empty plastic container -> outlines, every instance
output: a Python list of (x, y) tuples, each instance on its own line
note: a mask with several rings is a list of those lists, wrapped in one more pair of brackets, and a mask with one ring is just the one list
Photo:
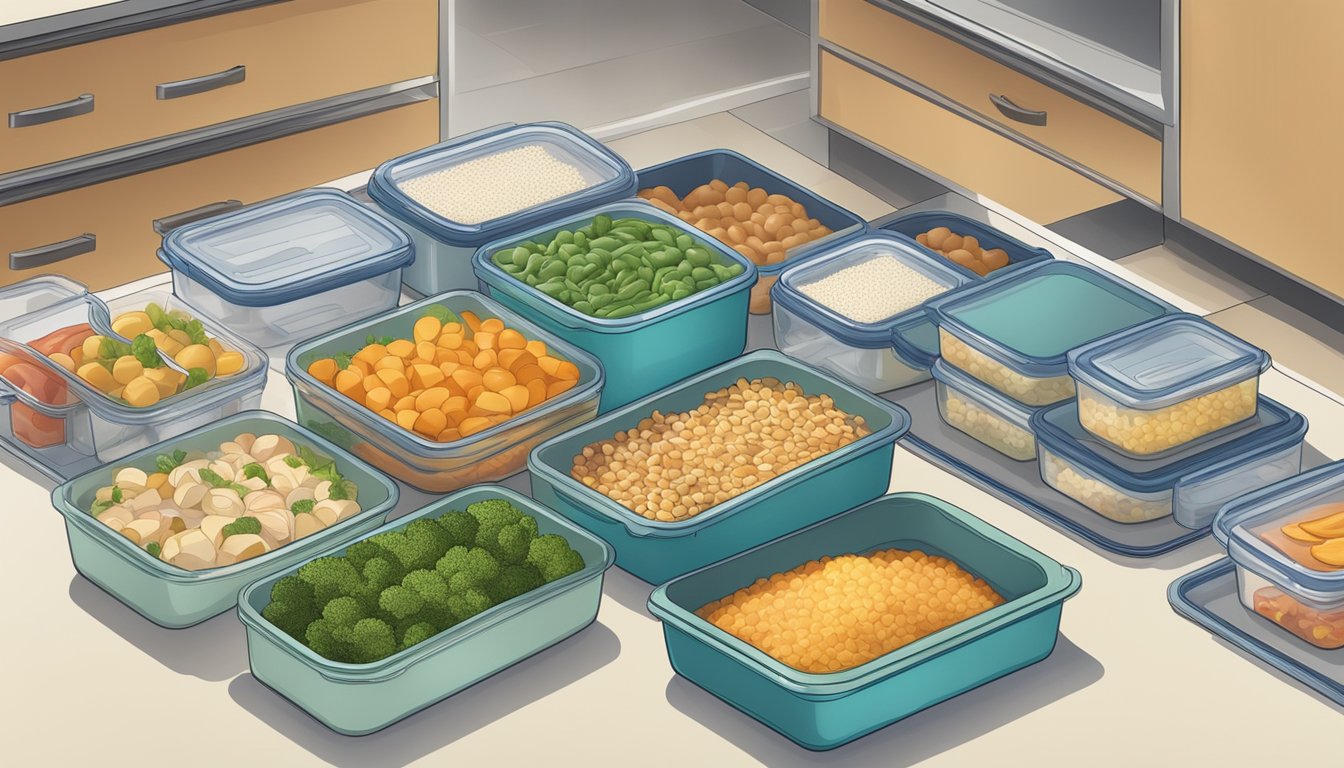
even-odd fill
[[(65, 519), (72, 559), (79, 573), (152, 622), (171, 629), (195, 625), (236, 605), (239, 591), (249, 583), (289, 568), (327, 547), (347, 542), (379, 526), (398, 501), (399, 490), (388, 478), (322, 438), (278, 416), (264, 411), (248, 411), (178, 436), (70, 480), (52, 491), (53, 506)], [(89, 514), (98, 488), (112, 484), (117, 470), (132, 466), (153, 474), (157, 457), (180, 449), (188, 452), (217, 450), (219, 445), (243, 433), (283, 435), (297, 446), (308, 446), (319, 455), (334, 460), (339, 473), (356, 484), (361, 511), (353, 517), (257, 557), (226, 566), (203, 570), (185, 570), (155, 557)]]
[(1138, 459), (1121, 454), (1080, 426), (1076, 401), (1036, 411), (1030, 423), (1037, 440), (1042, 480), (1048, 485), (1107, 518), (1122, 523), (1139, 523), (1172, 515), (1179, 524), (1195, 530), (1208, 525), (1223, 504), (1235, 497), (1300, 472), (1307, 421), (1302, 415), (1262, 395), (1255, 417), (1218, 435), (1212, 435), (1177, 452), (1155, 459)]
[[(909, 429), (910, 417), (903, 409), (772, 351), (758, 351), (683, 381), (665, 392), (636, 402), (539, 446), (528, 459), (533, 497), (614, 546), (619, 567), (650, 583), (660, 583), (883, 494), (888, 487), (895, 442)], [(798, 384), (807, 395), (830, 394), (841, 411), (864, 418), (871, 434), (744, 492), (697, 515), (675, 523), (649, 520), (572, 477), (573, 459), (587, 445), (612, 438), (618, 431), (634, 428), (654, 411), (681, 412), (701, 406), (706, 394), (735, 383), (740, 378), (751, 379), (769, 377)]]
[[(374, 172), (367, 185), (368, 195), (390, 216), (403, 225), (413, 238), (417, 259), (403, 274), (403, 283), (423, 296), (477, 286), (471, 263), (474, 252), (484, 244), (597, 205), (632, 196), (636, 190), (635, 173), (623, 159), (575, 127), (557, 122), (506, 124), (467, 134), (384, 162)], [(465, 201), (451, 194), (452, 188), (471, 191)], [(545, 173), (552, 182), (538, 177)]]
[(818, 195), (747, 157), (727, 149), (716, 149), (684, 156), (637, 172), (639, 191), (663, 185), (670, 188), (678, 198), (683, 198), (698, 187), (717, 179), (731, 186), (743, 181), (752, 187), (765, 189), (769, 194), (781, 194), (804, 206), (808, 218), (814, 218), (833, 231), (830, 235), (798, 245), (783, 252), (783, 259), (766, 264), (754, 257), (760, 279), (751, 291), (750, 310), (752, 314), (770, 314), (772, 304), (771, 289), (784, 269), (832, 248), (839, 242), (866, 230), (866, 223), (857, 215)]
[[(930, 210), (905, 213), (897, 213), (874, 222), (871, 226), (874, 231), (887, 231), (901, 234), (915, 241), (917, 236), (939, 227), (946, 227), (956, 234), (975, 237), (983, 249), (988, 250), (997, 248), (1005, 251), (1009, 258), (1009, 265), (992, 272), (986, 278), (991, 279), (1005, 276), (1020, 267), (1054, 258), (1050, 252), (1042, 248), (1029, 246), (1018, 239), (977, 220), (961, 214), (942, 210)], [(943, 261), (947, 259), (934, 250), (916, 242), (916, 247)]]
[(927, 305), (938, 327), (940, 356), (949, 363), (1026, 405), (1043, 406), (1074, 397), (1074, 383), (1068, 372), (1067, 353), (1076, 347), (1175, 311), (1172, 306), (1097, 269), (1077, 263), (1052, 260), (1019, 268), (1003, 277), (982, 281), (933, 300)]
[(294, 343), (398, 305), (402, 270), (416, 258), (405, 233), (345, 193), (334, 189), (312, 189), (270, 200), (172, 230), (165, 238), (159, 255), (172, 271), (174, 292), (207, 315), (257, 344), (278, 362)]
[(1037, 459), (1037, 444), (1029, 421), (1036, 409), (1023, 405), (938, 359), (930, 369), (936, 384), (936, 392), (939, 412), (944, 422), (987, 446), (1012, 459), (1019, 461), (1031, 461)]
[[(340, 663), (323, 658), (270, 623), (262, 615), (275, 583), (302, 564), (249, 585), (239, 597), (239, 617), (246, 629), (251, 674), (337, 733), (361, 735), (376, 731), (456, 693), (575, 634), (595, 620), (601, 599), (603, 574), (613, 561), (610, 548), (530, 499), (501, 486), (480, 485), (449, 495), (359, 538), (397, 530), (418, 519), (434, 518), (485, 499), (503, 498), (536, 519), (540, 533), (562, 535), (584, 560), (584, 568), (491, 608), (391, 656), (369, 664)], [(344, 544), (312, 554), (308, 557), (344, 555)]]
[(1270, 366), (1269, 354), (1193, 315), (1178, 314), (1161, 318), (1069, 352), (1069, 370), (1077, 385), (1080, 421), (1083, 427), (1125, 453), (1142, 457), (1162, 454), (1253, 417), (1256, 409), (1260, 374)]
[[(486, 245), (477, 252), (472, 262), (486, 294), (601, 361), (606, 378), (600, 408), (604, 413), (659, 390), (686, 377), (740, 355), (746, 346), (749, 290), (758, 277), (751, 261), (682, 221), (641, 201), (608, 204)], [(564, 304), (500, 269), (491, 259), (495, 253), (528, 241), (549, 242), (558, 232), (587, 226), (600, 214), (616, 219), (637, 218), (673, 226), (683, 231), (725, 264), (742, 264), (744, 272), (715, 286), (640, 313), (617, 319), (592, 316)]]
[[(806, 748), (816, 750), (831, 749), (1049, 656), (1055, 644), (1064, 601), (1081, 589), (1081, 575), (949, 503), (921, 494), (896, 492), (660, 586), (650, 595), (649, 610), (662, 621), (670, 662), (675, 671), (744, 713)], [(803, 673), (698, 617), (694, 611), (756, 581), (825, 556), (866, 553), (889, 548), (920, 551), (945, 557), (987, 582), (1005, 599), (1002, 604), (851, 669), (825, 674)]]
[[(924, 310), (925, 300), (914, 301), (879, 320), (857, 320), (809, 294), (810, 286), (846, 270), (874, 269), (885, 262), (894, 284), (873, 286), (889, 295), (900, 295), (901, 285), (894, 283), (905, 278), (939, 284), (946, 291), (972, 282), (976, 276), (954, 264), (932, 257), (902, 236), (881, 233), (859, 236), (784, 271), (771, 292), (774, 297), (773, 321), (776, 346), (790, 356), (824, 368), (846, 380), (873, 392), (884, 392), (929, 379), (929, 368), (936, 356), (936, 330)], [(872, 278), (866, 274), (852, 278), (866, 282)], [(847, 286), (843, 295), (856, 295)]]

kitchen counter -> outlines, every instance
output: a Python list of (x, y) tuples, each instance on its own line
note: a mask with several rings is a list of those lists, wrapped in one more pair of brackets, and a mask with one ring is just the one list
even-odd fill
[(277, 0), (8, 0), (0, 5), (0, 60), (6, 59), (179, 21), (270, 3)]

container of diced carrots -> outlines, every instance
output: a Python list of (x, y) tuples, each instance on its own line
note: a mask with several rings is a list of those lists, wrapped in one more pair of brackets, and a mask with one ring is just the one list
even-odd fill
[(453, 291), (412, 303), (294, 346), (286, 359), (286, 373), (294, 389), (298, 421), (398, 479), (424, 491), (442, 493), (477, 483), (499, 480), (521, 470), (532, 447), (595, 417), (604, 377), (599, 361), (475, 291)]

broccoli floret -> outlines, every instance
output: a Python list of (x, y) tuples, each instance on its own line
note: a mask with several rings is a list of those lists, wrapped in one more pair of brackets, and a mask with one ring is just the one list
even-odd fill
[(477, 519), (466, 512), (452, 511), (437, 518), (436, 522), (449, 533), (450, 546), (470, 546), (474, 544), (479, 527)]
[(515, 564), (523, 562), (526, 558), (528, 545), (538, 532), (535, 520), (524, 514), (510, 503), (502, 499), (491, 499), (470, 505), (466, 511), (478, 520), (479, 526), (476, 537), (476, 545), (487, 550), (503, 564)]
[(354, 663), (371, 663), (390, 656), (398, 650), (398, 643), (392, 627), (383, 620), (375, 618), (362, 618), (351, 627), (334, 630), (333, 634), (347, 648), (348, 660)]
[(526, 560), (530, 565), (534, 566), (547, 583), (584, 569), (585, 564), (581, 555), (573, 549), (563, 537), (556, 534), (547, 534), (534, 539), (530, 545)]
[(160, 556), (162, 550), (160, 544), (155, 541), (150, 541), (145, 546), (145, 551), (149, 553), (151, 556), (156, 558)]
[(410, 626), (404, 631), (401, 646), (404, 649), (412, 647), (434, 636), (438, 631), (435, 626), (427, 622), (419, 622)]
[(524, 514), (506, 499), (488, 499), (470, 504), (465, 511), (478, 520), (482, 528), (491, 527), (496, 531), (507, 524), (515, 522)]
[(364, 565), (362, 571), (365, 587), (371, 592), (376, 594), (393, 585), (399, 584), (405, 572), (398, 562), (390, 556), (377, 556), (368, 560)]
[(367, 562), (376, 557), (390, 557), (390, 552), (384, 549), (376, 542), (371, 539), (366, 539), (354, 543), (347, 548), (345, 556), (357, 570), (362, 570)]
[(261, 526), (258, 518), (247, 516), (243, 516), (226, 525), (221, 528), (221, 533), (224, 539), (234, 535), (245, 534), (259, 534), (261, 531)]
[(363, 582), (360, 574), (350, 561), (342, 557), (330, 556), (319, 558), (300, 567), (297, 574), (298, 578), (313, 586), (315, 603), (322, 606), (337, 597), (359, 594), (363, 588)]
[(404, 620), (412, 616), (418, 615), (424, 607), (424, 601), (416, 591), (403, 585), (394, 585), (382, 590), (379, 599), (379, 607), (397, 620)]
[(271, 600), (262, 611), (262, 615), (274, 625), (294, 638), (302, 640), (309, 625), (321, 615), (314, 599), (314, 591), (311, 585), (295, 576), (291, 575), (278, 580), (272, 589)]
[(327, 602), (322, 611), (322, 618), (336, 626), (351, 626), (360, 619), (365, 618), (367, 614), (363, 606), (355, 597), (343, 596)]
[(401, 585), (414, 592), (421, 598), (423, 606), (419, 614), (419, 619), (432, 624), (438, 629), (446, 628), (456, 622), (453, 613), (449, 606), (450, 589), (447, 581), (436, 570), (417, 570), (407, 574)]
[(459, 546), (448, 550), (435, 566), (436, 572), (453, 586), (461, 588), (484, 585), (498, 576), (500, 569), (498, 561), (486, 549), (475, 547), (470, 549)]
[(369, 539), (392, 554), (407, 571), (432, 568), (448, 549), (450, 544), (447, 532), (432, 520), (417, 520), (408, 525), (405, 529), (380, 534)]
[(464, 591), (452, 593), (449, 598), (449, 606), (455, 619), (454, 623), (458, 623), (493, 607), (494, 603), (486, 593), (476, 588), (470, 588)]
[(527, 564), (503, 566), (498, 577), (487, 586), (487, 594), (498, 604), (528, 592), (543, 585), (545, 581), (535, 567)]
[(391, 626), (381, 619), (367, 616), (364, 606), (353, 597), (339, 597), (327, 603), (320, 617), (309, 625), (304, 635), (310, 648), (324, 657), (337, 661), (356, 663), (367, 663), (379, 660), (395, 652), (398, 646), (395, 634)]

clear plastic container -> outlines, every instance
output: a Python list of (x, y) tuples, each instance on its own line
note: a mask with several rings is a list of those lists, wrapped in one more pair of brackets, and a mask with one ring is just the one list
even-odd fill
[(1140, 523), (1172, 515), (1179, 524), (1195, 530), (1208, 525), (1223, 504), (1235, 497), (1300, 472), (1307, 422), (1303, 416), (1262, 395), (1255, 417), (1239, 426), (1175, 453), (1156, 459), (1138, 459), (1121, 454), (1080, 426), (1076, 401), (1036, 411), (1029, 422), (1037, 440), (1042, 481), (1108, 519), (1122, 523)]
[[(1054, 258), (1050, 252), (1042, 248), (1031, 247), (1016, 238), (977, 220), (954, 212), (942, 210), (928, 210), (904, 213), (899, 212), (875, 221), (871, 225), (872, 230), (898, 233), (915, 241), (918, 235), (939, 227), (946, 227), (959, 235), (975, 237), (984, 249), (1003, 249), (1009, 257), (1009, 265), (992, 272), (984, 278), (976, 275), (976, 279), (996, 279), (1010, 274), (1018, 268)], [(917, 248), (940, 260), (951, 262), (934, 250), (915, 242)]]
[[(171, 629), (194, 625), (233, 607), (243, 586), (309, 559), (316, 551), (352, 540), (380, 525), (399, 499), (398, 487), (382, 474), (318, 436), (278, 416), (265, 411), (247, 411), (178, 436), (70, 480), (53, 491), (53, 506), (65, 519), (72, 559), (79, 573), (152, 622)], [(341, 474), (356, 484), (361, 511), (353, 517), (260, 556), (230, 565), (204, 570), (185, 570), (152, 556), (89, 514), (97, 489), (111, 484), (117, 470), (130, 466), (154, 473), (156, 456), (176, 450), (209, 451), (242, 433), (277, 434), (334, 460)]]
[(669, 187), (678, 197), (684, 197), (696, 188), (718, 178), (731, 186), (743, 181), (755, 188), (762, 188), (771, 194), (781, 194), (804, 206), (808, 217), (817, 219), (821, 224), (832, 230), (832, 234), (794, 247), (785, 252), (783, 260), (769, 264), (757, 263), (759, 280), (751, 292), (749, 305), (751, 314), (770, 314), (772, 304), (771, 289), (785, 269), (834, 247), (841, 241), (864, 232), (868, 227), (860, 217), (739, 153), (724, 149), (715, 149), (678, 158), (637, 172), (638, 190), (661, 186)]
[(936, 356), (925, 351), (925, 347), (936, 347), (934, 328), (920, 302), (876, 322), (858, 322), (806, 294), (805, 287), (832, 274), (881, 259), (889, 259), (948, 290), (973, 282), (974, 275), (948, 262), (933, 259), (901, 235), (869, 234), (840, 243), (836, 248), (785, 270), (771, 291), (774, 298), (773, 322), (776, 346), (788, 355), (823, 368), (876, 394), (928, 380), (929, 368)]
[[(903, 409), (772, 351), (757, 351), (683, 381), (667, 391), (633, 403), (539, 446), (528, 459), (533, 497), (615, 547), (618, 566), (641, 579), (657, 584), (879, 496), (888, 489), (895, 443), (909, 429), (910, 415)], [(853, 416), (862, 416), (871, 430), (868, 435), (685, 520), (674, 522), (651, 521), (572, 477), (573, 459), (588, 444), (611, 438), (619, 431), (633, 428), (654, 411), (679, 412), (699, 407), (707, 393), (734, 384), (739, 378), (754, 379), (764, 377), (795, 382), (808, 394), (831, 394), (837, 408)]]
[(159, 256), (172, 270), (174, 292), (209, 317), (247, 337), (277, 361), (296, 342), (398, 305), (402, 270), (416, 258), (406, 235), (379, 215), (340, 190), (312, 189), (278, 198), (175, 229), (165, 237)]
[(1167, 316), (1069, 352), (1069, 371), (1077, 383), (1080, 421), (1083, 427), (1125, 453), (1141, 457), (1160, 455), (1255, 416), (1259, 377), (1270, 365), (1269, 355), (1200, 318), (1181, 314)]
[[(415, 263), (405, 270), (402, 279), (409, 288), (425, 296), (451, 290), (475, 288), (476, 282), (471, 257), (483, 244), (598, 205), (635, 195), (636, 177), (628, 164), (616, 154), (575, 127), (559, 122), (498, 125), (462, 136), (395, 158), (377, 167), (368, 183), (367, 192), (383, 211), (403, 225), (411, 235), (417, 256)], [(533, 147), (555, 162), (573, 168), (588, 186), (548, 200), (521, 204), (518, 209), (480, 221), (459, 221), (436, 212), (404, 188), (406, 183), (503, 153)], [(527, 180), (521, 176), (482, 178), (479, 184), (509, 185)]]
[[(110, 306), (73, 281), (57, 277), (40, 277), (0, 289), (0, 352), (27, 363), (36, 381), (21, 381), (15, 372), (0, 377), (0, 444), (51, 479), (64, 480), (90, 469), (233, 414), (258, 407), (266, 379), (266, 359), (259, 350), (188, 307), (180, 307), (199, 319), (208, 335), (244, 356), (244, 368), (234, 375), (212, 378), (198, 386), (163, 399), (153, 406), (138, 408), (108, 397), (28, 344), (61, 329), (88, 323), (95, 333), (130, 342), (112, 331)], [(152, 300), (172, 310), (176, 302), (165, 292), (149, 290), (131, 294), (112, 302), (118, 310), (141, 309)], [(186, 373), (172, 360), (160, 354), (166, 366)]]
[(939, 412), (944, 422), (1009, 458), (1019, 461), (1031, 461), (1037, 459), (1037, 444), (1030, 425), (1030, 418), (1035, 409), (1023, 405), (939, 360), (934, 363), (931, 370), (935, 381)]
[[(477, 483), (500, 480), (523, 469), (531, 447), (594, 418), (604, 380), (602, 369), (596, 360), (483, 295), (472, 291), (454, 291), (418, 301), (296, 345), (286, 359), (286, 372), (295, 393), (297, 421), (398, 479), (426, 492), (443, 493)], [(483, 320), (495, 316), (530, 339), (542, 340), (554, 354), (578, 366), (580, 377), (576, 386), (498, 425), (454, 442), (438, 442), (406, 430), (323, 384), (307, 372), (313, 360), (358, 352), (369, 335), (411, 339), (413, 325), (427, 305), (443, 305), (456, 313), (471, 311)]]
[(1003, 277), (982, 281), (930, 301), (928, 308), (938, 327), (940, 355), (945, 361), (1028, 406), (1044, 406), (1074, 397), (1074, 383), (1068, 372), (1067, 352), (1076, 347), (1175, 311), (1172, 306), (1097, 269), (1077, 263), (1051, 260), (1016, 269)]
[[(460, 691), (577, 633), (595, 620), (602, 597), (602, 577), (612, 562), (611, 548), (530, 499), (501, 486), (480, 485), (449, 495), (359, 538), (397, 530), (418, 519), (433, 518), (484, 499), (503, 498), (536, 519), (540, 534), (561, 534), (584, 560), (585, 568), (487, 610), (420, 643), (377, 662), (366, 664), (340, 663), (323, 658), (270, 623), (262, 615), (275, 583), (302, 564), (250, 584), (239, 597), (239, 617), (246, 628), (250, 669), (256, 678), (331, 729), (346, 735), (364, 735), (383, 728)], [(345, 545), (335, 545), (308, 557), (344, 555)]]
[[(602, 206), (486, 245), (476, 252), (472, 262), (484, 291), (494, 299), (601, 361), (606, 378), (600, 406), (604, 413), (662, 389), (686, 377), (740, 355), (746, 346), (749, 290), (758, 278), (754, 265), (744, 257), (677, 218), (639, 200)], [(629, 217), (669, 224), (689, 234), (697, 243), (719, 257), (722, 264), (738, 263), (744, 267), (744, 272), (714, 287), (639, 314), (614, 319), (591, 316), (567, 306), (504, 272), (491, 260), (494, 253), (528, 241), (549, 241), (560, 231), (586, 226), (602, 213), (614, 219)]]
[[(649, 610), (662, 621), (670, 663), (677, 673), (809, 750), (833, 749), (898, 720), (1047, 657), (1054, 648), (1064, 602), (1082, 587), (1082, 576), (959, 508), (922, 494), (896, 492), (660, 586), (650, 595)], [(887, 548), (916, 549), (948, 558), (989, 583), (1004, 599), (1004, 603), (856, 667), (828, 674), (803, 673), (695, 615), (699, 608), (758, 580), (825, 556), (870, 552)]]

